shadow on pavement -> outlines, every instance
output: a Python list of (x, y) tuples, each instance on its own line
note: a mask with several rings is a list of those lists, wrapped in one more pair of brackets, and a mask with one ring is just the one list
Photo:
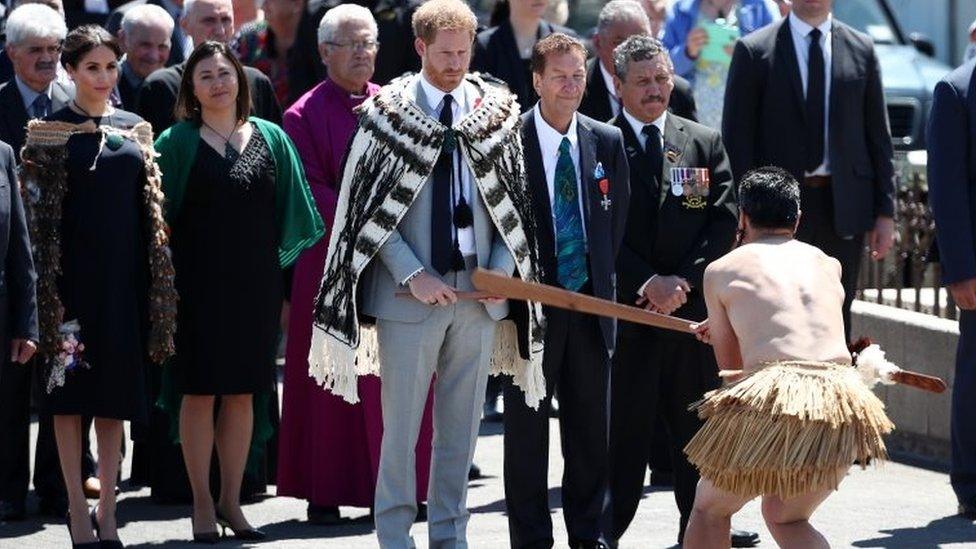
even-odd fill
[(20, 521), (16, 521), (0, 522), (0, 539), (11, 538), (17, 538), (21, 536), (27, 536), (42, 531), (45, 523), (51, 523), (55, 522), (52, 518), (50, 520), (38, 517)]
[(853, 542), (852, 546), (869, 548), (880, 547), (886, 548), (899, 547), (909, 547), (913, 549), (936, 549), (950, 543), (976, 543), (976, 526), (972, 521), (956, 515), (951, 515), (933, 521), (923, 527), (903, 528), (878, 531), (885, 536)]

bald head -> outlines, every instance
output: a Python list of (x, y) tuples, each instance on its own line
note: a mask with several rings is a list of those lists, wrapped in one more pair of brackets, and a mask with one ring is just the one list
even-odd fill
[(231, 0), (185, 0), (183, 15), (180, 22), (181, 27), (192, 40), (195, 47), (205, 41), (210, 40), (226, 43), (232, 38), (234, 30), (233, 6)]

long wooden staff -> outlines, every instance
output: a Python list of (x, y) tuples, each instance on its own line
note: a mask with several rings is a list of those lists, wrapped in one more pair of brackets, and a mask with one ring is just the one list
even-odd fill
[(473, 286), (484, 293), (506, 298), (531, 301), (559, 308), (601, 316), (620, 319), (642, 324), (691, 334), (695, 332), (692, 327), (696, 322), (676, 317), (653, 312), (644, 309), (570, 291), (552, 286), (524, 281), (479, 268), (474, 271), (471, 278)]
[[(479, 268), (472, 275), (472, 283), (479, 291), (490, 295), (512, 299), (531, 301), (554, 307), (595, 315), (625, 320), (645, 325), (688, 333), (696, 333), (692, 327), (696, 322), (602, 299), (543, 284), (527, 282)], [(941, 393), (945, 391), (946, 385), (944, 381), (936, 377), (901, 369), (885, 373), (885, 380), (914, 387), (930, 392)]]

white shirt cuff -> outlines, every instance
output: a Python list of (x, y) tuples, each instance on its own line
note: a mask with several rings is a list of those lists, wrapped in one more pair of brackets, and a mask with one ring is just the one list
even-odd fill
[(414, 278), (421, 272), (425, 269), (421, 267), (414, 271), (400, 282), (400, 286), (407, 286), (410, 281)]
[(643, 296), (645, 287), (655, 278), (659, 275), (655, 274), (654, 274), (643, 284), (640, 287), (637, 292), (638, 297), (639, 296)]

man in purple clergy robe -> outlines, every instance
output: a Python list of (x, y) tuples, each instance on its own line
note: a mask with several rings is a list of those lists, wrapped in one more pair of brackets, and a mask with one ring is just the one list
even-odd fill
[[(282, 415), (279, 443), (278, 495), (308, 499), (308, 518), (311, 523), (335, 523), (340, 519), (339, 506), (372, 507), (377, 476), (382, 435), (382, 416), (380, 398), (380, 379), (375, 376), (359, 377), (360, 403), (353, 405), (333, 394), (322, 390), (308, 374), (308, 361), (314, 302), (322, 276), (329, 238), (323, 238), (314, 246), (304, 251), (295, 266), (287, 342)], [(314, 198), (329, 231), (332, 225), (338, 197), (340, 170), (348, 142), (358, 124), (353, 109), (380, 89), (370, 81), (378, 48), (376, 22), (368, 9), (352, 4), (342, 4), (325, 13), (318, 28), (319, 54), (330, 76), (295, 102), (284, 114), (284, 128), (295, 144), (303, 163)], [(431, 399), (429, 395), (416, 450), (418, 502), (426, 500), (431, 452)]]

